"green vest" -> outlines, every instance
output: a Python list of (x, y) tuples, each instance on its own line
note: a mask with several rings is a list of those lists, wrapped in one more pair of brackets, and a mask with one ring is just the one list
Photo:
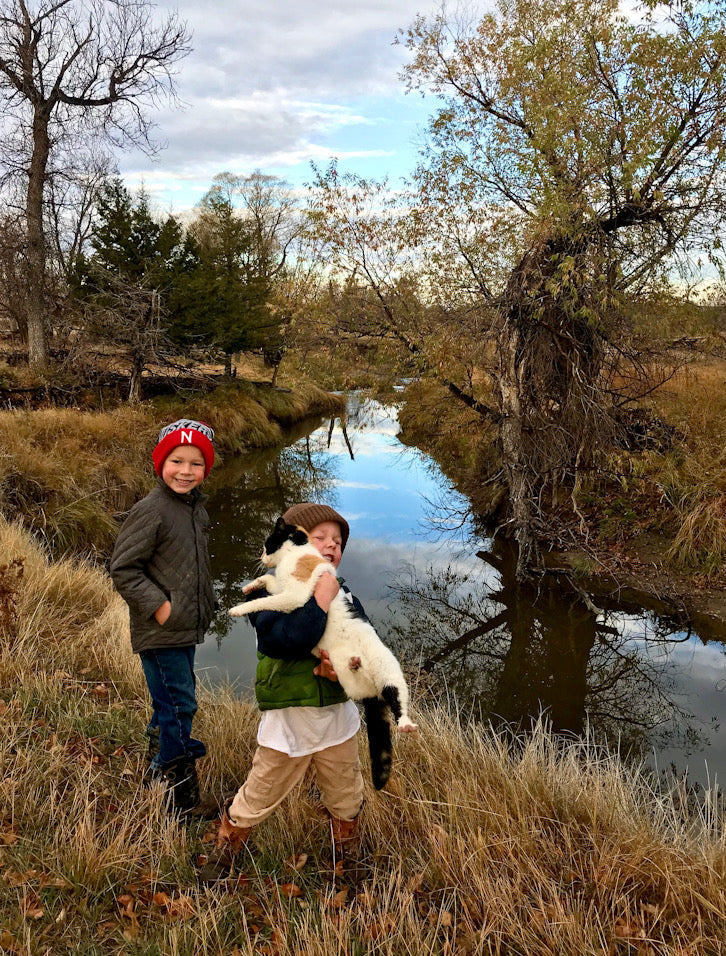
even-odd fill
[(315, 706), (319, 707), (345, 702), (348, 698), (339, 683), (313, 675), (313, 669), (319, 661), (313, 656), (300, 660), (287, 661), (268, 657), (259, 652), (255, 684), (255, 695), (260, 710), (269, 710), (295, 706)]

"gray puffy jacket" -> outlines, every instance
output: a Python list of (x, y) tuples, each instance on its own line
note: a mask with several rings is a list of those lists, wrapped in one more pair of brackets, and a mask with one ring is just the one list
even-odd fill
[[(120, 531), (112, 556), (110, 570), (115, 586), (129, 606), (132, 648), (135, 652), (201, 643), (213, 616), (215, 602), (207, 540), (209, 518), (203, 503), (207, 498), (195, 489), (188, 495), (178, 495), (159, 478), (156, 487), (132, 508)], [(171, 604), (170, 616), (164, 625), (159, 625), (153, 614), (167, 599)]]

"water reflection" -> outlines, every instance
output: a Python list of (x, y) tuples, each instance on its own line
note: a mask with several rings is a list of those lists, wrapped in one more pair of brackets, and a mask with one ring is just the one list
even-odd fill
[(349, 520), (352, 534), (340, 568), (380, 632), (409, 664), (424, 671), (434, 692), (482, 718), (524, 728), (543, 711), (555, 731), (580, 734), (590, 727), (598, 739), (609, 738), (624, 752), (646, 754), (655, 747), (661, 767), (673, 761), (681, 771), (690, 759), (692, 776), (706, 783), (703, 756), (710, 743), (710, 775), (726, 766), (726, 742), (717, 734), (719, 717), (726, 715), (726, 696), (715, 688), (725, 675), (723, 645), (682, 632), (675, 622), (632, 607), (625, 609), (610, 601), (600, 613), (573, 582), (546, 576), (536, 587), (516, 582), (513, 556), (502, 541), (489, 542), (478, 530), (465, 499), (455, 491), (429, 458), (397, 441), (396, 409), (350, 396), (346, 417), (309, 423), (290, 435), (285, 448), (242, 457), (221, 467), (212, 481), (210, 546), (221, 606), (213, 628), (217, 641), (207, 640), (197, 658), (212, 680), (229, 679), (244, 693), (251, 683), (255, 665), (254, 634), (248, 621), (229, 619), (225, 610), (240, 601), (242, 585), (257, 573), (261, 545), (276, 517), (295, 501), (317, 499), (336, 506)]
[(673, 694), (678, 670), (668, 655), (655, 655), (655, 647), (668, 648), (690, 636), (677, 636), (669, 625), (652, 621), (647, 634), (649, 653), (644, 655), (627, 628), (615, 626), (608, 614), (599, 613), (575, 583), (546, 576), (535, 584), (522, 584), (515, 579), (516, 554), (506, 542), (497, 541), (490, 549), (475, 553), (483, 567), (479, 574), (429, 567), (424, 574), (411, 567), (392, 585), (401, 607), (390, 629), (410, 646), (417, 645), (421, 669), (444, 680), (458, 702), (492, 723), (524, 730), (543, 715), (554, 732), (581, 735), (589, 725), (600, 740), (606, 737), (624, 753), (645, 753), (655, 742), (661, 747), (676, 741), (689, 747), (705, 745), (704, 731)]
[(262, 545), (279, 515), (293, 502), (325, 498), (335, 477), (335, 459), (325, 453), (316, 430), (313, 436), (306, 434), (314, 424), (308, 424), (289, 434), (290, 444), (283, 448), (269, 449), (234, 459), (219, 470), (210, 484), (212, 525), (210, 536), (210, 551), (220, 609), (212, 625), (212, 633), (220, 640), (231, 630), (233, 622), (225, 610), (241, 602), (243, 584), (256, 575)]

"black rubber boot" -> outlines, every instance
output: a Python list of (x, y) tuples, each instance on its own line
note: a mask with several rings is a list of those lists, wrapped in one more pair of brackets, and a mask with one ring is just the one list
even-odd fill
[(143, 772), (142, 781), (145, 786), (150, 786), (163, 775), (162, 771), (157, 765), (153, 763), (154, 759), (158, 754), (160, 749), (159, 728), (155, 727), (147, 730), (148, 744), (148, 748), (146, 758), (146, 766)]
[(183, 756), (167, 764), (161, 769), (161, 773), (167, 784), (170, 811), (185, 817), (213, 819), (219, 814), (219, 804), (206, 795), (202, 798), (200, 794), (196, 762), (193, 758)]
[(160, 730), (158, 726), (147, 730), (148, 741), (147, 760), (150, 764), (158, 754), (160, 749)]

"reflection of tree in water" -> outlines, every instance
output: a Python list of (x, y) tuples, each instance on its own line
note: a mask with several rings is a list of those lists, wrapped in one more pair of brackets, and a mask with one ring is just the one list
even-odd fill
[(656, 661), (652, 649), (678, 640), (673, 627), (656, 623), (647, 637), (648, 653), (631, 636), (604, 622), (573, 585), (569, 594), (561, 580), (547, 577), (535, 584), (520, 584), (515, 579), (516, 555), (501, 542), (493, 553), (478, 552), (491, 578), (491, 588), (449, 567), (443, 572), (429, 568), (423, 579), (411, 570), (406, 581), (399, 577), (392, 589), (401, 601), (401, 611), (390, 627), (404, 647), (418, 658), (424, 671), (441, 676), (460, 707), (468, 706), (496, 724), (525, 728), (544, 713), (554, 732), (584, 733), (588, 722), (596, 735), (616, 741), (623, 751), (642, 751), (653, 744), (678, 735), (693, 740), (699, 736), (692, 724), (693, 718), (678, 708), (670, 695), (675, 674), (665, 655)]
[[(333, 504), (332, 484), (335, 478), (335, 459), (326, 453), (327, 431), (325, 426), (306, 436), (302, 428), (297, 431), (302, 436), (286, 447), (264, 450), (233, 459), (214, 472), (210, 485), (210, 550), (220, 608), (211, 629), (220, 641), (232, 626), (226, 610), (243, 600), (242, 586), (258, 573), (260, 555), (264, 541), (271, 531), (275, 521), (291, 504), (307, 500), (323, 500)], [(305, 430), (309, 431), (312, 424), (308, 421)]]

